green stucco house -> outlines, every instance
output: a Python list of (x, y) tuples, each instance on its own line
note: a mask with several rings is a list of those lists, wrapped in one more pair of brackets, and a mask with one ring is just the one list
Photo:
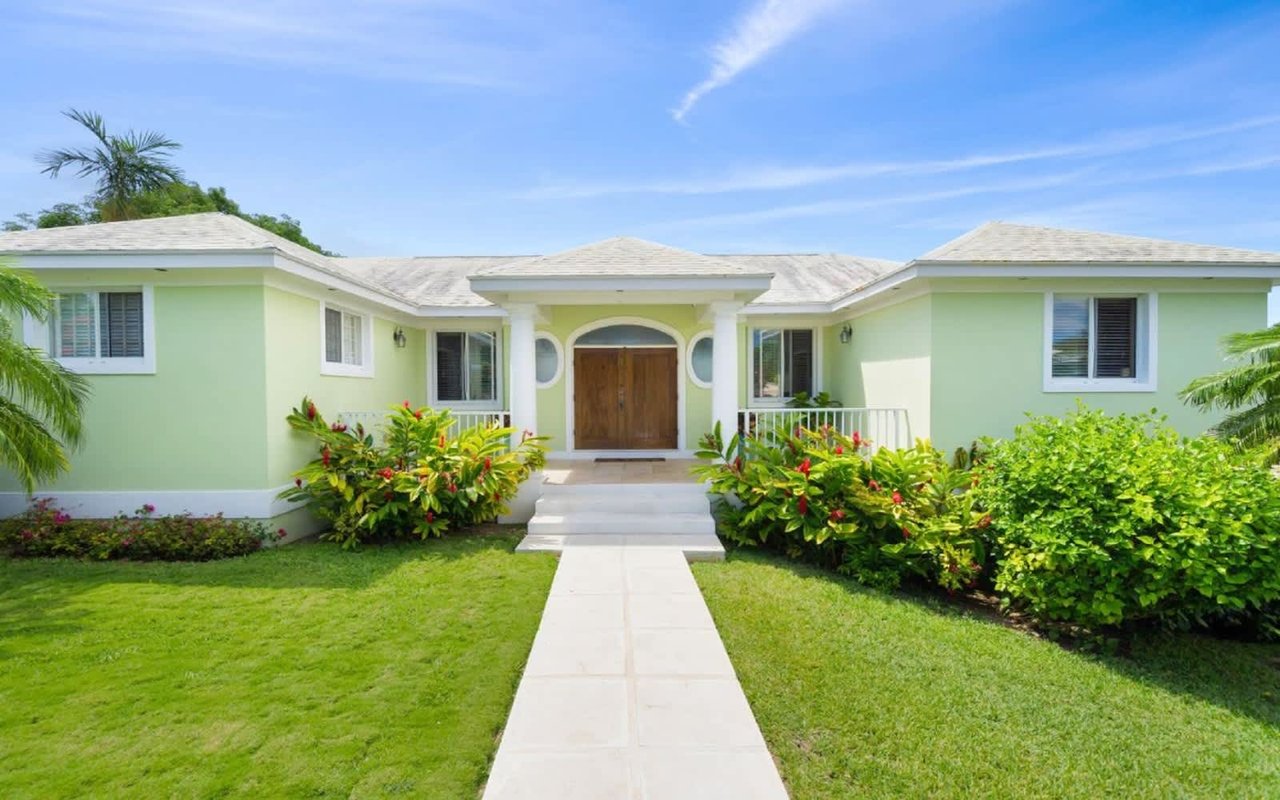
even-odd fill
[[(63, 479), (39, 492), (84, 515), (110, 515), (151, 502), (162, 512), (223, 513), (296, 524), (300, 517), (276, 496), (311, 453), (288, 429), (284, 416), (303, 394), (311, 394), (329, 417), (369, 418), (402, 401), (455, 409), (466, 423), (497, 419), (550, 436), (554, 453), (567, 458), (635, 453), (687, 455), (714, 424), (765, 423), (797, 393), (827, 392), (840, 402), (832, 421), (889, 445), (924, 436), (946, 451), (984, 435), (1008, 435), (1026, 412), (1063, 412), (1079, 398), (1110, 411), (1162, 410), (1187, 434), (1202, 431), (1214, 420), (1180, 404), (1175, 395), (1191, 378), (1221, 368), (1219, 341), (1226, 333), (1265, 326), (1267, 294), (1280, 279), (1280, 254), (993, 222), (906, 263), (834, 254), (705, 255), (629, 238), (616, 238), (545, 256), (342, 258), (321, 256), (228, 215), (206, 214), (0, 234), (0, 254), (60, 293), (51, 325), (24, 324), (25, 340), (93, 379), (86, 440)], [(0, 516), (22, 510), (28, 498), (0, 475)]]

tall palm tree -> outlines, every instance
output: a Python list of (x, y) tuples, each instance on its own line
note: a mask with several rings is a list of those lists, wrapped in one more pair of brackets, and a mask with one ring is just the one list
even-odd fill
[(169, 162), (169, 154), (182, 145), (156, 132), (146, 131), (138, 134), (131, 130), (122, 136), (108, 134), (102, 117), (98, 114), (70, 109), (63, 114), (90, 131), (98, 142), (90, 149), (59, 149), (42, 152), (36, 159), (45, 166), (42, 171), (56, 178), (63, 168), (75, 168), (77, 177), (94, 176), (97, 181), (96, 199), (100, 205), (102, 220), (107, 221), (134, 218), (133, 200), (140, 194), (157, 189), (182, 179), (181, 171)]
[(1220, 435), (1237, 439), (1244, 447), (1257, 450), (1269, 464), (1280, 463), (1280, 323), (1261, 330), (1230, 335), (1223, 341), (1228, 360), (1239, 363), (1221, 372), (1194, 380), (1179, 395), (1186, 402), (1205, 409), (1222, 409), (1230, 412), (1216, 428)]
[(15, 334), (14, 323), (24, 312), (42, 321), (50, 317), (54, 295), (29, 276), (0, 263), (0, 463), (13, 471), (30, 494), (38, 483), (53, 479), (69, 466), (65, 448), (77, 444), (81, 435), (81, 414), (90, 389), (84, 378), (67, 370), (40, 350), (24, 345)]

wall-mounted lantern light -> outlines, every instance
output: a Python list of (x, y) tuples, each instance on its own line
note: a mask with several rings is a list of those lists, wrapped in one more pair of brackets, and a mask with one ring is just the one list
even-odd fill
[(402, 328), (397, 328), (393, 334), (393, 340), (397, 348), (405, 348), (407, 343), (407, 338)]
[(839, 335), (839, 341), (843, 344), (847, 344), (851, 341), (853, 332), (851, 325), (846, 322), (841, 329)]

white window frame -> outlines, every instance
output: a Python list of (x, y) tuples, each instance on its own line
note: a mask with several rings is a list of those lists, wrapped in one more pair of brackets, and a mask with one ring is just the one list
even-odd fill
[[(1079, 292), (1046, 292), (1044, 308), (1043, 391), (1047, 393), (1106, 393), (1157, 392), (1158, 337), (1158, 292), (1134, 291)], [(1096, 356), (1094, 325), (1094, 298), (1137, 298), (1137, 317), (1135, 327), (1135, 378), (1094, 378), (1054, 377), (1052, 371), (1054, 297), (1086, 298), (1090, 300), (1088, 350), (1091, 373)]]
[[(705, 389), (710, 389), (713, 383), (709, 380), (705, 382), (699, 378), (694, 370), (693, 359), (694, 349), (697, 344), (703, 340), (712, 340), (714, 353), (714, 333), (710, 329), (696, 334), (688, 341), (685, 363), (686, 362), (688, 378), (695, 386)], [(750, 386), (754, 388), (754, 380)]]
[[(143, 357), (61, 357), (51, 351), (51, 333), (50, 324), (56, 320), (56, 311), (52, 312), (47, 320), (42, 322), (29, 315), (24, 314), (23, 329), (25, 344), (43, 351), (59, 364), (79, 374), (156, 374), (156, 343), (153, 287), (149, 285), (131, 286), (60, 287), (52, 289), (57, 295), (72, 294), (87, 294), (93, 296), (94, 309), (98, 308), (98, 297), (99, 293), (140, 292), (142, 296), (142, 307)], [(95, 325), (95, 340), (101, 348), (101, 328)]]
[(812, 332), (813, 350), (813, 368), (811, 397), (815, 396), (823, 390), (822, 380), (823, 370), (823, 339), (820, 328), (804, 325), (773, 324), (749, 326), (746, 345), (746, 353), (748, 364), (747, 375), (748, 383), (746, 394), (750, 408), (784, 407), (795, 397), (781, 396), (777, 398), (762, 398), (754, 395), (756, 383), (756, 361), (754, 349), (755, 335), (758, 330), (808, 330)]
[[(429, 352), (427, 358), (430, 405), (436, 408), (447, 408), (461, 410), (478, 410), (482, 411), (503, 410), (505, 392), (504, 327), (499, 325), (481, 323), (477, 324), (460, 324), (441, 327), (431, 331)], [(438, 349), (437, 336), (442, 333), (476, 333), (477, 331), (495, 335), (494, 367), (495, 385), (495, 398), (491, 400), (467, 401), (441, 400), (438, 395), (438, 377), (436, 369), (436, 361)]]
[[(323, 301), (320, 305), (319, 321), (320, 327), (320, 374), (328, 376), (370, 378), (374, 378), (373, 316), (344, 306)], [(352, 317), (360, 320), (361, 330), (361, 364), (338, 363), (327, 361), (326, 314), (328, 310), (339, 312), (345, 317)]]
[(557, 354), (557, 370), (551, 379), (545, 382), (537, 382), (536, 377), (536, 358), (535, 361), (535, 384), (538, 389), (545, 389), (554, 386), (562, 377), (565, 371), (565, 356), (564, 349), (559, 340), (551, 333), (547, 331), (536, 331), (535, 336), (535, 349), (537, 341), (544, 340), (551, 342)]

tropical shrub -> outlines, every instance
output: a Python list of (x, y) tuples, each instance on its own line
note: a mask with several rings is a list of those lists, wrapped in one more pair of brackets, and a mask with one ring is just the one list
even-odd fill
[(454, 422), (449, 410), (414, 409), (408, 401), (388, 414), (381, 443), (359, 425), (352, 429), (340, 422), (328, 423), (308, 397), (286, 418), (293, 429), (314, 438), (319, 456), (295, 473), (295, 485), (280, 495), (293, 502), (309, 502), (312, 510), (334, 526), (326, 536), (348, 548), (373, 539), (442, 536), (447, 530), (494, 519), (509, 510), (507, 505), (521, 483), (545, 464), (545, 437), (533, 437), (526, 431), (518, 447), (508, 447), (514, 428), (476, 427), (453, 432)]
[(905, 450), (880, 449), (871, 455), (869, 443), (856, 432), (847, 437), (829, 427), (784, 429), (764, 438), (735, 436), (724, 446), (719, 430), (708, 436), (698, 454), (706, 462), (695, 469), (725, 501), (718, 510), (722, 531), (729, 540), (745, 546), (765, 545), (837, 568), (872, 586), (895, 588), (907, 574), (915, 574), (953, 590), (974, 584), (984, 567), (983, 530), (991, 521), (973, 506), (970, 474), (953, 469), (925, 441)]
[(1197, 623), (1221, 614), (1247, 615), (1280, 598), (1280, 482), (1228, 444), (1209, 437), (1184, 439), (1155, 414), (1109, 416), (1082, 406), (1064, 418), (1038, 417), (1019, 427), (1012, 439), (993, 444), (981, 469), (982, 480), (976, 494), (992, 516), (998, 569), (994, 585), (1014, 603), (1041, 618), (1092, 627), (1158, 621), (1176, 626)]
[(147, 504), (130, 516), (121, 514), (111, 519), (74, 519), (47, 498), (34, 500), (30, 509), (22, 515), (0, 522), (0, 549), (14, 557), (71, 557), (105, 560), (115, 559), (173, 561), (203, 561), (240, 556), (257, 550), (268, 540), (285, 538), (284, 528), (270, 535), (261, 523), (250, 520), (226, 519), (221, 516), (199, 517), (184, 514), (156, 516), (154, 506)]

